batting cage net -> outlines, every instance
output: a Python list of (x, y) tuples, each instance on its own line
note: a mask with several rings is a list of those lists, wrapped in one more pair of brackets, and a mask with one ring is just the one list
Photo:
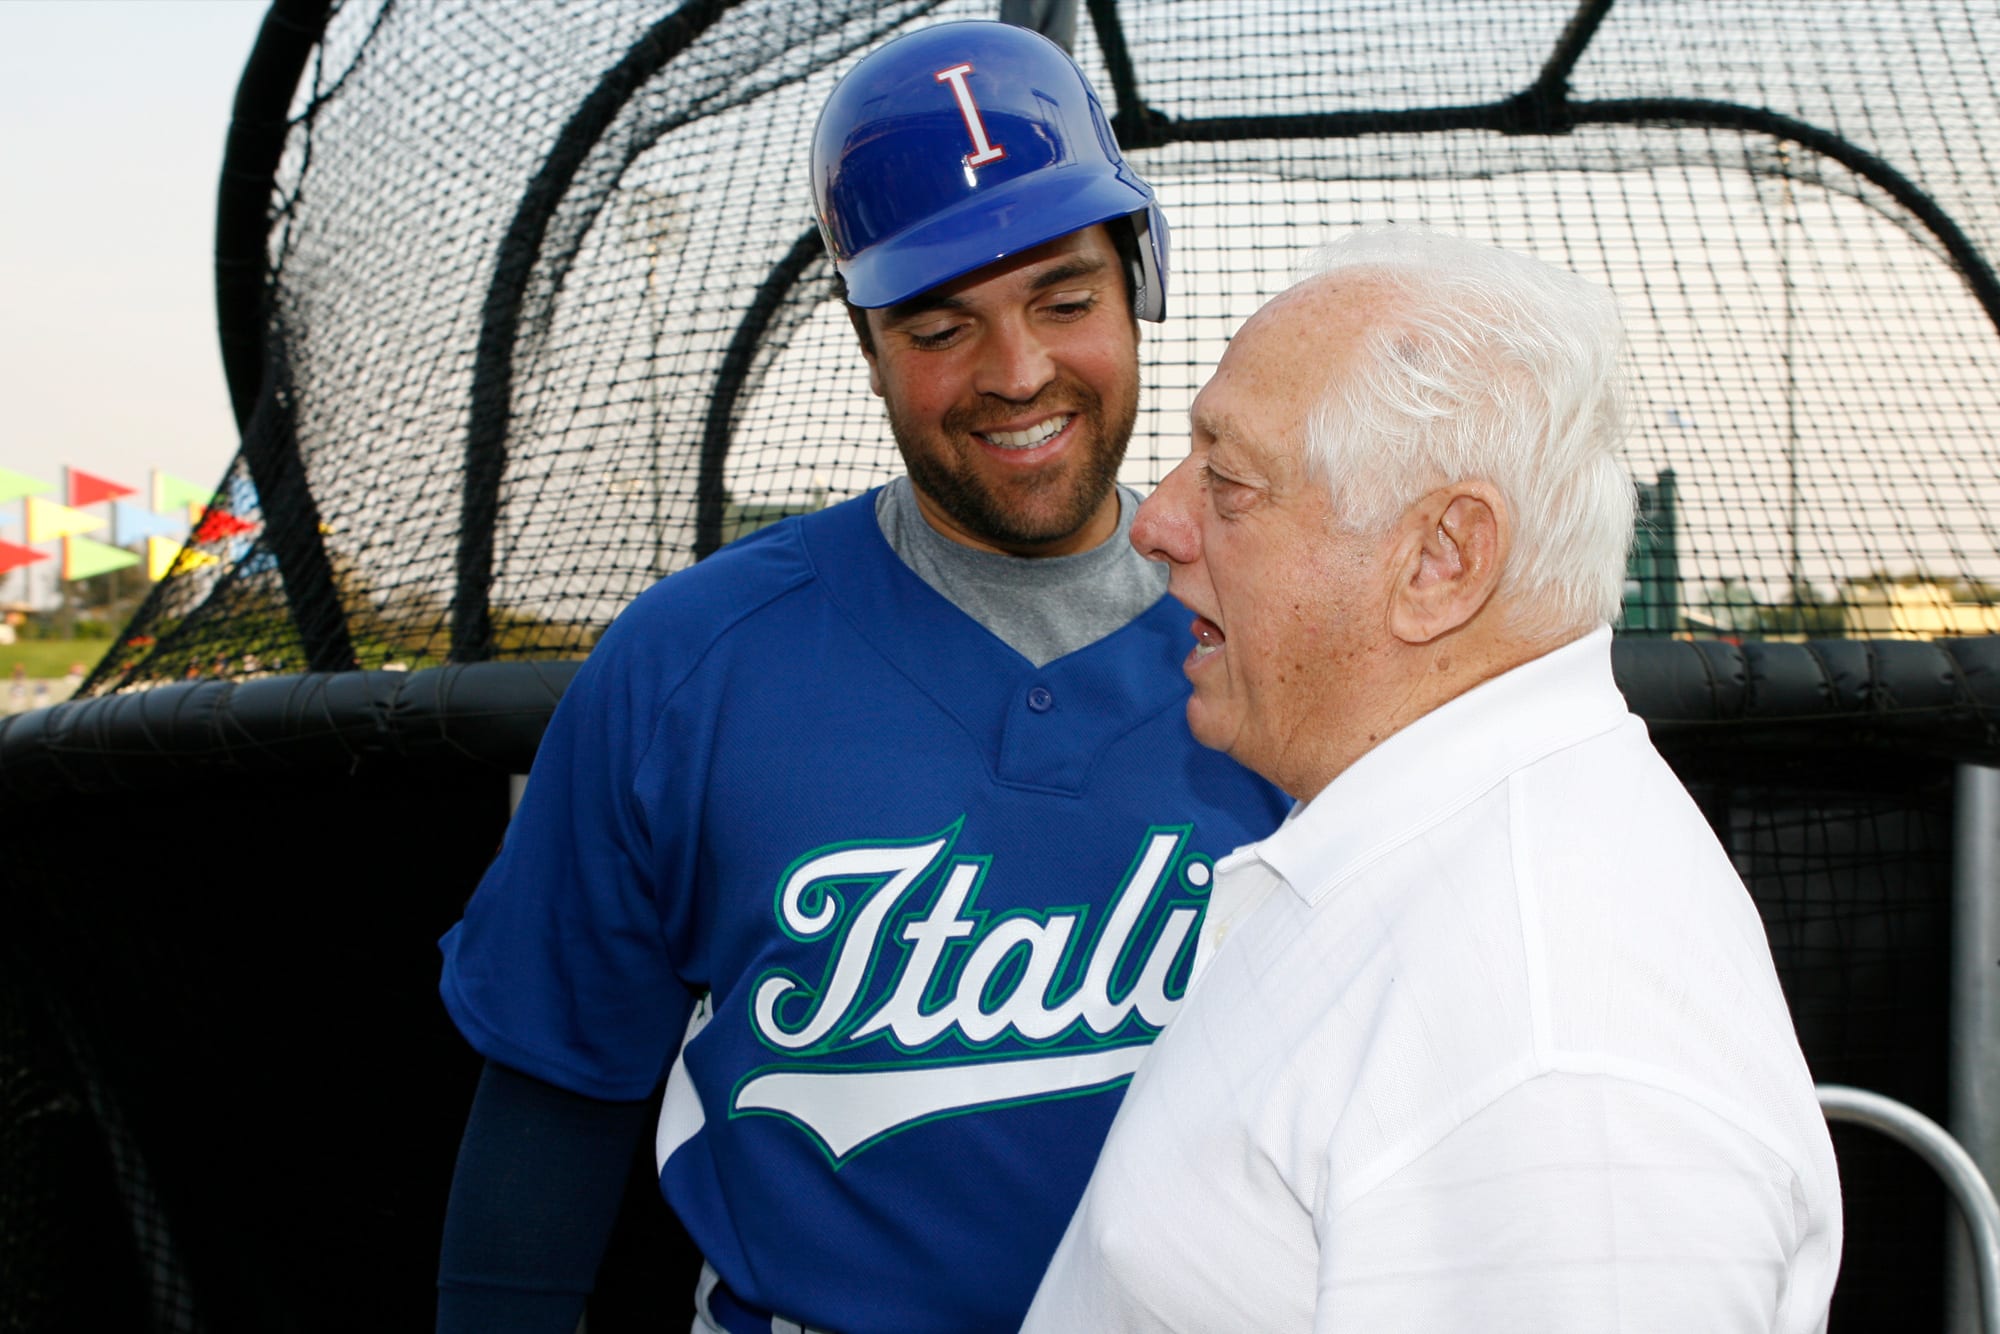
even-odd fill
[[(196, 539), (90, 681), (86, 694), (197, 676), (578, 655), (642, 588), (771, 519), (858, 493), (901, 469), (820, 251), (807, 188), (806, 145), (817, 109), (838, 76), (886, 35), (948, 18), (993, 17), (995, 2), (610, 1), (575, 7), (305, 0), (283, 4), (247, 75), (223, 198), (221, 296), (229, 375), (246, 434)], [(1629, 633), (1761, 636), (1989, 633), (2000, 628), (2000, 294), (1987, 259), (2000, 228), (2000, 29), (1990, 4), (1942, 0), (1856, 5), (1843, 0), (1390, 0), (1257, 4), (1092, 3), (1072, 42), (1134, 164), (1159, 189), (1173, 230), (1171, 320), (1145, 329), (1143, 409), (1124, 479), (1144, 490), (1185, 452), (1185, 409), (1232, 331), (1317, 242), (1371, 219), (1421, 221), (1532, 252), (1613, 286), (1633, 330), (1634, 414), (1628, 459), (1646, 506), (1623, 627)]]
[[(555, 700), (604, 627), (641, 590), (767, 522), (862, 492), (901, 468), (825, 263), (809, 202), (805, 149), (816, 110), (842, 72), (892, 34), (950, 18), (995, 17), (1000, 0), (602, 0), (563, 6), (452, 0), (276, 0), (242, 79), (218, 203), (217, 315), (242, 443), (186, 547), (75, 701), (0, 722), (0, 1330), (346, 1330), (426, 1326), (454, 1150), (478, 1064), (437, 1004), (437, 949), (506, 827), (506, 774), (525, 770)], [(1957, 763), (2000, 764), (2000, 292), (1986, 257), (2000, 238), (2000, 4), (1962, 0), (1296, 0), (1091, 0), (1070, 42), (1172, 223), (1170, 319), (1142, 327), (1145, 394), (1124, 480), (1146, 490), (1185, 453), (1185, 410), (1233, 330), (1318, 242), (1368, 220), (1421, 221), (1537, 254), (1611, 285), (1631, 326), (1634, 420), (1627, 455), (1643, 507), (1614, 662), (1623, 691), (1705, 811), (1759, 905), (1812, 1072), (1946, 1117)], [(1836, 1127), (1848, 1232), (1835, 1328), (1938, 1328), (1943, 1315), (1946, 1204), (1935, 1177), (1897, 1145)], [(646, 1147), (591, 1308), (591, 1334), (686, 1326), (697, 1261), (658, 1196)]]

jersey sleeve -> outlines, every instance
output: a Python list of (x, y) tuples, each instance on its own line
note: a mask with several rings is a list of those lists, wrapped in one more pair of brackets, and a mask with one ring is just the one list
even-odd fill
[(1777, 1156), (1731, 1122), (1677, 1093), (1602, 1075), (1549, 1074), (1515, 1087), (1399, 1171), (1316, 1221), (1322, 1244), (1314, 1329), (1406, 1331), (1469, 1327), (1489, 1331), (1774, 1330), (1804, 1213), (1796, 1177)]
[(660, 806), (642, 799), (640, 784), (674, 783), (669, 755), (661, 777), (665, 701), (672, 691), (669, 634), (643, 598), (615, 623), (574, 678), (552, 717), (500, 851), (455, 927), (443, 938), (442, 998), (453, 1021), (472, 1046), (488, 1059), (587, 1097), (616, 1101), (647, 1097), (665, 1076), (696, 998), (680, 968), (695, 909), (681, 868), (692, 831), (664, 827)]

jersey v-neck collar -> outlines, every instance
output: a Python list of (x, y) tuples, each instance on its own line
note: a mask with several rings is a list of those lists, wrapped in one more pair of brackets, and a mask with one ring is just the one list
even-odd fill
[(1187, 613), (1167, 596), (1122, 628), (1038, 668), (922, 580), (898, 558), (878, 528), (872, 492), (830, 509), (800, 528), (803, 548), (824, 594), (864, 640), (984, 747), (998, 781), (1039, 790), (1082, 793), (1090, 767), (1108, 745), (1167, 710), (1183, 707), (1188, 687), (1177, 666), (1188, 646)]

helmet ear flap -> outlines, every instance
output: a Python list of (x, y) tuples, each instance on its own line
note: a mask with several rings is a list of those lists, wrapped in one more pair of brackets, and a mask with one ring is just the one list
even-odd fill
[(1156, 200), (1128, 216), (1134, 252), (1128, 261), (1134, 315), (1140, 319), (1158, 323), (1165, 319), (1169, 238), (1164, 215)]

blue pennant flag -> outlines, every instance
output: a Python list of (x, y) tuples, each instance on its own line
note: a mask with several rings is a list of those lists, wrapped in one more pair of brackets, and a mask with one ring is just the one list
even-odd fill
[(158, 514), (141, 505), (123, 501), (114, 501), (112, 508), (113, 545), (130, 546), (148, 537), (177, 538), (185, 536), (190, 526), (184, 509), (176, 513)]

